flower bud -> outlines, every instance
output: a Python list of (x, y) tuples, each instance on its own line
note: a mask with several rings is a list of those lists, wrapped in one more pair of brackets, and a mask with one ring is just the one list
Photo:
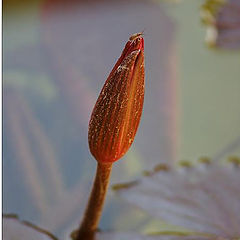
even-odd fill
[(131, 35), (122, 53), (106, 81), (102, 89), (94, 108), (90, 119), (88, 136), (90, 151), (97, 161), (103, 163), (110, 163), (115, 161), (122, 157), (127, 152), (133, 141), (139, 124), (143, 106), (144, 94), (144, 41), (141, 33)]

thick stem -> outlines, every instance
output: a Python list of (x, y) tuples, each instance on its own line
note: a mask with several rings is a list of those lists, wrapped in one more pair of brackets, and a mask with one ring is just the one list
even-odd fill
[(76, 240), (87, 240), (86, 236), (91, 235), (93, 235), (97, 228), (101, 215), (103, 207), (109, 181), (112, 167), (112, 163), (105, 164), (99, 163), (98, 162), (97, 169), (95, 179), (92, 190), (84, 216), (81, 224), (77, 234)]

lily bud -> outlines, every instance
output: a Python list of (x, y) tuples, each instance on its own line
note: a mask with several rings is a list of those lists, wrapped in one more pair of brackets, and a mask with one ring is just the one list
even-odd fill
[(142, 112), (144, 96), (144, 41), (141, 33), (131, 35), (121, 55), (110, 74), (105, 83), (98, 98), (92, 113), (89, 125), (89, 131), (88, 136), (90, 151), (97, 161), (103, 163), (111, 163), (119, 159), (127, 152), (133, 141), (139, 124)]

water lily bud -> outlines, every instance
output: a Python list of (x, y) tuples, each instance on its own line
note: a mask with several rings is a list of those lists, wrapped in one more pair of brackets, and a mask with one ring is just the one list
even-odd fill
[(143, 106), (144, 94), (144, 42), (142, 33), (131, 35), (121, 55), (110, 74), (105, 83), (98, 98), (92, 113), (89, 125), (89, 131), (88, 135), (90, 151), (98, 162), (105, 163), (110, 163), (115, 161), (122, 157), (127, 152), (133, 141), (139, 124)]

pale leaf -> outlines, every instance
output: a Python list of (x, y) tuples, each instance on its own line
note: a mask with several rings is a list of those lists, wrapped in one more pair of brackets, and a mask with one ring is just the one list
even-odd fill
[(50, 233), (28, 222), (22, 221), (20, 221), (16, 215), (4, 215), (3, 218), (3, 240), (57, 240), (57, 238), (55, 237)]
[(218, 237), (226, 239), (240, 238), (240, 172), (239, 167), (212, 165), (202, 165), (202, 166), (171, 169), (167, 167), (159, 167), (138, 181), (128, 184), (121, 184), (114, 187), (121, 196), (129, 202), (143, 209), (153, 216), (164, 220), (175, 225), (184, 227), (190, 230), (209, 235), (213, 238)]

